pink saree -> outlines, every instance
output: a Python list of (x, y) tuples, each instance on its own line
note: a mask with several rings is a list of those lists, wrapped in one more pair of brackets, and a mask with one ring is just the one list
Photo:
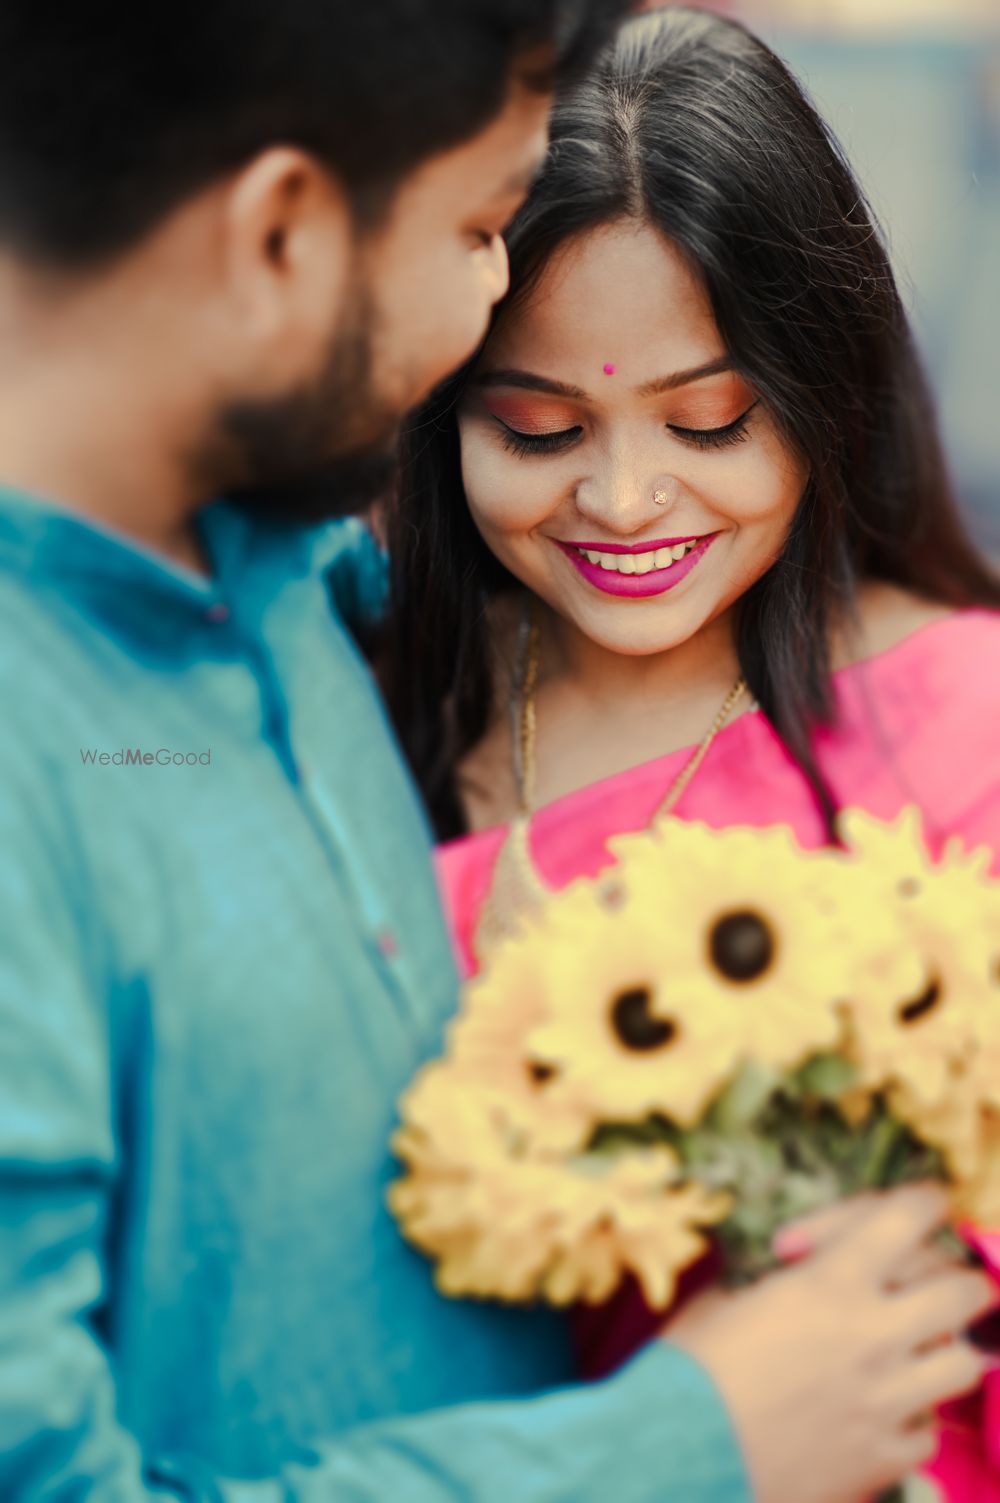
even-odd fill
[[(934, 844), (958, 834), (971, 846), (989, 846), (1000, 872), (1000, 614), (970, 609), (929, 624), (878, 656), (839, 671), (834, 679), (838, 713), (836, 726), (817, 735), (817, 758), (839, 802), (888, 818), (910, 803), (920, 806)], [(803, 776), (761, 714), (749, 711), (725, 728), (678, 806), (677, 817), (704, 821), (712, 826), (788, 824), (805, 847), (824, 844), (825, 832)], [(644, 828), (689, 753), (681, 750), (569, 794), (540, 810), (532, 821), (531, 840), (536, 867), (554, 889), (582, 875), (595, 875), (612, 862), (605, 845), (611, 835)], [(1000, 1503), (1000, 1369), (974, 1397), (942, 1410), (939, 1452), (927, 1470), (950, 1503)], [(472, 940), (507, 827), (497, 827), (448, 843), (438, 853), (439, 878), (462, 973), (468, 977), (475, 969)], [(578, 1315), (577, 1332), (582, 1372), (596, 1377), (622, 1363), (659, 1324), (628, 1287), (605, 1307)], [(981, 1248), (1000, 1284), (1000, 1234), (981, 1238)], [(712, 1274), (699, 1264), (682, 1284), (681, 1299)]]

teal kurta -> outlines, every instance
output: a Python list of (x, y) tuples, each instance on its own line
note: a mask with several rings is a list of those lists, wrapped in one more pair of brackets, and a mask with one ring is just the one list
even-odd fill
[(443, 1301), (424, 1262), (403, 1244), (383, 1206), (395, 1099), (419, 1065), (438, 1049), (456, 986), (430, 868), (428, 832), (366, 669), (331, 598), (330, 573), (363, 595), (367, 563), (357, 523), (306, 531), (253, 523), (221, 503), (199, 521), (214, 573), (205, 580), (46, 504), (0, 492), (0, 1497), (7, 1503), (137, 1503), (154, 1495), (242, 1503), (455, 1503), (592, 1503), (747, 1503), (741, 1459), (711, 1383), (684, 1355), (659, 1342), (608, 1384), (574, 1388), (565, 1330), (556, 1316)]

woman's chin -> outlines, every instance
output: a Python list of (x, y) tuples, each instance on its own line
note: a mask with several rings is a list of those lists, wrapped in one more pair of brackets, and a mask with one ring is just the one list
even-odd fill
[(610, 600), (581, 609), (579, 603), (566, 600), (555, 603), (555, 609), (568, 623), (597, 646), (619, 655), (635, 657), (652, 656), (671, 651), (694, 637), (715, 613), (700, 606), (694, 609), (694, 602), (665, 603), (661, 600)]

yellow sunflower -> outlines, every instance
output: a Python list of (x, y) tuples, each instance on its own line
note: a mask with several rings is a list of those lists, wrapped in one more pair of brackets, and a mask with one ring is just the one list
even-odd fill
[(994, 1229), (1000, 1228), (1000, 1115), (994, 1109), (986, 1107), (980, 1114), (978, 1141), (978, 1153), (974, 1161), (956, 1172), (955, 1205), (958, 1214), (969, 1219), (981, 1228)]
[(692, 1122), (731, 1073), (739, 1056), (739, 1043), (725, 1017), (705, 1008), (672, 1008), (668, 999), (663, 918), (649, 905), (634, 901), (610, 911), (602, 906), (593, 883), (578, 883), (560, 895), (558, 910), (549, 909), (548, 941), (536, 955), (537, 976), (546, 996), (545, 1015), (528, 1034), (528, 1051), (549, 1070), (548, 1097), (573, 1103), (595, 1122), (639, 1119), (654, 1111), (669, 1113), (676, 1121)]
[(575, 882), (548, 911), (551, 939), (537, 956), (539, 982), (545, 993), (547, 1018), (529, 1032), (530, 1050), (552, 1068), (563, 1095), (579, 1103), (598, 1120), (630, 1120), (658, 1111), (684, 1126), (693, 1124), (744, 1059), (783, 1069), (840, 1043), (843, 1029), (839, 1006), (852, 993), (858, 970), (840, 912), (828, 891), (826, 855), (802, 852), (786, 828), (713, 830), (673, 819), (651, 831), (610, 842), (617, 863), (601, 881)]
[[(994, 878), (982, 884), (982, 898), (977, 914), (966, 914), (968, 918), (978, 917), (977, 934), (970, 948), (971, 961), (976, 973), (977, 999), (975, 1003), (975, 1043), (966, 1067), (969, 1089), (978, 1100), (1000, 1112), (1000, 883)], [(984, 872), (989, 861), (986, 857), (983, 862)]]
[(966, 1091), (973, 1089), (972, 1068), (979, 1057), (981, 1089), (1000, 1090), (995, 1071), (1000, 1064), (1000, 987), (990, 989), (990, 952), (998, 926), (987, 919), (990, 908), (999, 920), (998, 886), (986, 877), (982, 852), (968, 855), (953, 844), (936, 863), (927, 852), (918, 811), (909, 808), (893, 822), (884, 823), (860, 811), (850, 811), (842, 818), (848, 853), (842, 858), (843, 906), (856, 912), (859, 953), (866, 951), (865, 929), (870, 915), (879, 911), (892, 914), (900, 932), (896, 946), (873, 953), (868, 977), (853, 994), (850, 1015), (853, 1046), (865, 1080), (875, 1085), (894, 1082), (924, 1109), (946, 1104), (960, 1074)]
[(971, 1175), (976, 1172), (980, 1156), (980, 1125), (982, 1106), (973, 1093), (964, 1088), (964, 1079), (957, 1076), (953, 1088), (941, 1102), (930, 1106), (905, 1085), (892, 1086), (887, 1093), (888, 1104), (894, 1116), (909, 1126), (923, 1142), (942, 1152), (950, 1171), (958, 1177)]
[(436, 1260), (436, 1280), (444, 1293), (519, 1302), (540, 1296), (555, 1304), (606, 1300), (628, 1270), (637, 1276), (651, 1305), (665, 1309), (672, 1297), (677, 1273), (701, 1253), (705, 1243), (701, 1229), (723, 1218), (729, 1199), (680, 1181), (677, 1159), (666, 1146), (628, 1150), (618, 1155), (561, 1154), (538, 1148), (525, 1124), (524, 1103), (465, 1077), (459, 1068), (444, 1062), (427, 1069), (404, 1102), (404, 1124), (393, 1144), (409, 1173), (389, 1189), (389, 1203), (409, 1239)]
[(904, 1093), (897, 1093), (894, 1108), (899, 1116), (910, 1124), (923, 1140), (940, 1150), (948, 1167), (954, 1185), (954, 1203), (957, 1214), (988, 1228), (1000, 1228), (1000, 1112), (990, 1105), (977, 1100), (959, 1085), (945, 1105), (928, 1109)]
[(484, 971), (464, 988), (458, 1015), (448, 1030), (448, 1054), (465, 1076), (503, 1094), (530, 1115), (534, 1140), (556, 1150), (575, 1147), (586, 1141), (599, 1123), (581, 1104), (563, 1091), (549, 1063), (530, 1046), (532, 1033), (546, 1018), (550, 984), (540, 960), (554, 940), (545, 918), (526, 917), (517, 936), (507, 937), (493, 948)]

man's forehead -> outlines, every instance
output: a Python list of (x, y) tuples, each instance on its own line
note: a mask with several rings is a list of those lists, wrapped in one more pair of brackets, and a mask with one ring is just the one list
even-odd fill
[(515, 85), (498, 113), (473, 136), (436, 159), (440, 164), (455, 164), (458, 170), (470, 164), (489, 162), (501, 176), (498, 181), (510, 191), (524, 190), (530, 184), (544, 159), (548, 143), (549, 125), (554, 96)]
[(536, 149), (526, 156), (526, 160), (505, 179), (497, 188), (497, 196), (526, 195), (532, 188), (545, 159), (547, 139), (542, 137)]
[(547, 153), (551, 97), (520, 87), (513, 90), (499, 114), (466, 141), (426, 160), (402, 186), (399, 199), (414, 206), (414, 199), (434, 200), (447, 213), (453, 205), (460, 211), (479, 212), (492, 207), (508, 207), (512, 214), (528, 193), (543, 164)]

